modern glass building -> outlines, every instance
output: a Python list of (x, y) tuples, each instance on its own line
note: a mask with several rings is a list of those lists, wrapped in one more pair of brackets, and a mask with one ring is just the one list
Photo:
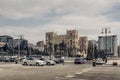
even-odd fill
[(108, 56), (113, 56), (118, 57), (117, 48), (117, 35), (111, 35), (109, 36), (99, 36), (98, 39), (98, 49), (101, 50), (106, 51), (106, 53), (104, 53)]

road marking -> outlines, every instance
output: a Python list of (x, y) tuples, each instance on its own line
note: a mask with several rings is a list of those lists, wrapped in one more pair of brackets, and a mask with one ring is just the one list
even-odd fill
[[(92, 67), (84, 69), (80, 72), (77, 72), (73, 75), (69, 73), (68, 74), (67, 76), (61, 77), (55, 77), (55, 80), (64, 80), (68, 79), (73, 80), (72, 78), (75, 78), (75, 75), (80, 75), (93, 69), (92, 68)], [(87, 79), (73, 79), (76, 80), (89, 80)]]
[(93, 69), (91, 68), (87, 68), (85, 69), (84, 69), (80, 72), (76, 72), (75, 74), (76, 76), (79, 75), (85, 74), (84, 73), (89, 71)]
[(79, 75), (84, 73), (83, 72), (76, 72), (75, 75)]
[(87, 69), (83, 69), (82, 72), (84, 73), (89, 71), (93, 69), (91, 68), (85, 68)]
[(72, 78), (76, 76), (69, 73), (68, 74), (68, 75), (63, 77), (68, 78)]

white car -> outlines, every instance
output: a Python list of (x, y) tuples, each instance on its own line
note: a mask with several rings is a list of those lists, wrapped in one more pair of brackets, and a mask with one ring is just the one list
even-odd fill
[(55, 61), (51, 59), (47, 59), (46, 61), (46, 65), (55, 65)]
[(39, 59), (42, 60), (46, 62), (46, 65), (55, 65), (55, 61), (51, 59), (47, 59), (41, 58)]
[(28, 57), (24, 59), (23, 58), (22, 64), (25, 65), (34, 65), (39, 66), (43, 66), (47, 63), (44, 61), (40, 60), (37, 58), (32, 57)]
[(96, 60), (96, 64), (100, 65), (105, 64), (105, 63), (102, 58), (97, 58)]

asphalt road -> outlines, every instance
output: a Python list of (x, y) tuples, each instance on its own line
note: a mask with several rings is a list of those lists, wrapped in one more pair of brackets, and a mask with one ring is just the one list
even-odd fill
[[(98, 65), (95, 67), (93, 67), (89, 69), (90, 68), (86, 69), (83, 70), (77, 74), (75, 74), (72, 76), (73, 75), (70, 76), (57, 78), (56, 80), (120, 80), (120, 60), (111, 60), (106, 64), (102, 65)], [(112, 63), (114, 62), (118, 62), (118, 65), (117, 66), (113, 66)]]
[[(120, 80), (120, 67), (119, 66), (115, 67), (117, 66), (109, 66), (105, 65), (107, 66), (98, 66), (94, 68), (90, 71), (83, 73), (84, 74), (75, 75), (75, 78), (73, 79), (79, 79), (92, 80)], [(70, 78), (70, 80), (71, 80), (71, 79)]]
[(112, 63), (114, 61), (109, 61), (107, 64), (103, 65), (97, 65), (96, 67), (92, 67), (92, 64), (88, 63), (84, 64), (81, 65), (81, 64), (76, 65), (72, 62), (68, 62), (64, 64), (66, 65), (60, 64), (58, 64), (54, 66), (23, 66), (20, 64), (16, 64), (4, 63), (0, 64), (0, 80), (120, 80), (120, 60), (119, 61), (117, 60), (119, 63), (117, 66), (113, 66)]
[(81, 71), (86, 68), (88, 68), (92, 66), (91, 64), (82, 64), (76, 65), (72, 62), (70, 62), (66, 63), (64, 64), (66, 65), (58, 64), (54, 66), (23, 66), (20, 64), (13, 64), (15, 63), (9, 64), (0, 64), (0, 80), (56, 80), (56, 77), (62, 77), (67, 75), (76, 73)]

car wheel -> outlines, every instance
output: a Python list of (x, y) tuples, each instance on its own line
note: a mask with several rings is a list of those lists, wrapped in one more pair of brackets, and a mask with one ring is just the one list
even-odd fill
[(38, 61), (35, 65), (38, 66), (39, 66), (39, 65)]
[(25, 63), (23, 64), (27, 66), (28, 65), (27, 62), (23, 62)]

